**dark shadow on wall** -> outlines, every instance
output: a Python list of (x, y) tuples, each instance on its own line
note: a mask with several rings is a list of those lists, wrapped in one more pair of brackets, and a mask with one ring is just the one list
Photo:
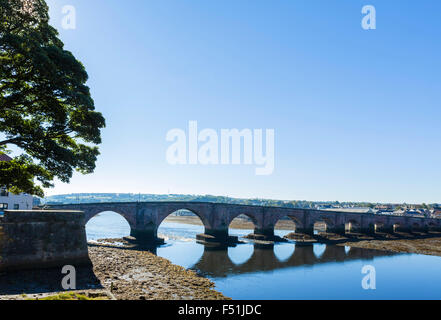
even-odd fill
[[(62, 280), (66, 275), (61, 273), (61, 268), (53, 268), (49, 269), (32, 270), (6, 271), (0, 272), (0, 295), (11, 295), (30, 294), (45, 293), (65, 291), (62, 287)], [(103, 289), (103, 287), (98, 279), (94, 274), (92, 266), (82, 266), (80, 267), (76, 267), (76, 290), (95, 289)]]

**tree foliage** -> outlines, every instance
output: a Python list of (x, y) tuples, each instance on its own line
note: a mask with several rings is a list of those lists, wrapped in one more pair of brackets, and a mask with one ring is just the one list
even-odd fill
[(101, 113), (95, 111), (94, 102), (86, 85), (88, 75), (83, 65), (68, 51), (64, 49), (64, 45), (58, 37), (58, 33), (49, 23), (48, 7), (44, 0), (0, 0), (0, 153), (8, 153), (11, 146), (22, 151), (22, 155), (16, 157), (11, 161), (0, 161), (0, 185), (5, 186), (13, 192), (23, 192), (43, 196), (42, 187), (51, 187), (55, 178), (68, 183), (75, 169), (84, 174), (93, 172), (99, 151), (96, 145), (101, 143), (100, 130), (105, 127), (105, 121)]

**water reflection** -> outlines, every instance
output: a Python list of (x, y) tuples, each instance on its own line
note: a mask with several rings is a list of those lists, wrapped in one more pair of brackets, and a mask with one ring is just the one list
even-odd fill
[[(290, 267), (309, 266), (332, 262), (342, 262), (350, 260), (372, 259), (378, 256), (386, 256), (397, 255), (388, 252), (332, 245), (318, 244), (298, 244), (292, 242), (269, 245), (254, 244), (250, 242), (227, 248), (215, 248), (199, 244), (194, 241), (195, 235), (203, 231), (203, 226), (189, 225), (171, 222), (162, 224), (158, 231), (159, 235), (166, 240), (166, 244), (158, 247), (137, 248), (150, 251), (155, 254), (169, 260), (173, 263), (194, 270), (202, 275), (213, 278), (223, 278), (231, 275), (290, 268)], [(89, 240), (105, 237), (122, 235), (127, 232), (127, 226), (119, 221), (120, 217), (115, 214), (106, 214), (95, 218), (92, 225), (92, 219), (87, 227)], [(249, 234), (253, 230), (234, 230), (234, 234), (241, 236)], [(107, 227), (106, 233), (102, 232), (103, 226)]]
[(179, 241), (170, 241), (165, 245), (163, 245), (157, 248), (152, 248), (148, 250), (157, 255), (167, 259), (178, 265), (183, 266), (187, 268), (195, 264), (195, 262), (201, 260), (204, 252), (204, 247), (193, 242), (194, 243)]
[[(350, 248), (347, 252), (345, 246), (327, 245), (304, 245), (296, 244), (284, 245), (287, 247), (291, 246), (292, 254), (287, 258), (283, 260), (279, 259), (275, 253), (274, 248), (266, 248), (259, 245), (255, 244), (253, 253), (245, 262), (237, 263), (231, 258), (229, 251), (237, 249), (205, 247), (201, 259), (190, 268), (205, 276), (216, 278), (226, 277), (233, 274), (240, 274), (274, 270), (295, 267), (327, 263), (332, 262), (342, 262), (352, 260), (371, 260), (377, 257), (397, 255), (393, 253), (368, 249)], [(323, 247), (323, 251), (319, 256), (315, 254), (315, 247)]]
[(274, 252), (275, 256), (279, 259), (279, 261), (285, 262), (286, 261), (291, 257), (294, 252), (295, 248), (296, 247), (291, 245), (287, 246), (280, 246), (278, 245), (274, 247)]
[(232, 247), (228, 248), (228, 255), (230, 260), (236, 265), (240, 265), (245, 263), (252, 257), (253, 253), (253, 246), (251, 245), (238, 245), (240, 246)]

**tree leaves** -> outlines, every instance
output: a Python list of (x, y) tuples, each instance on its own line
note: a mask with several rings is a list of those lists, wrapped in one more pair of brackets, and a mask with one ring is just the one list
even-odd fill
[[(90, 90), (85, 84), (88, 78), (85, 68), (70, 52), (65, 50), (56, 30), (48, 24), (48, 8), (44, 0), (0, 0), (0, 15), (3, 22), (0, 26), (0, 131), (6, 138), (0, 141), (0, 152), (6, 152), (5, 146), (15, 145), (27, 155), (16, 158), (11, 162), (0, 162), (0, 184), (20, 192), (42, 195), (42, 189), (33, 183), (34, 177), (44, 187), (50, 187), (55, 176), (64, 182), (69, 182), (74, 170), (84, 173), (93, 173), (99, 152), (95, 145), (101, 143), (100, 129), (105, 128), (105, 121), (101, 113), (95, 111), (94, 102), (90, 95)], [(26, 1), (26, 9), (22, 6)]]
[(25, 155), (23, 155), (10, 161), (0, 161), (0, 178), (2, 186), (4, 186), (11, 192), (17, 194), (23, 192), (43, 197), (44, 196), (42, 188), (38, 185), (36, 185), (34, 180), (35, 178), (40, 182), (41, 186), (47, 188), (53, 186), (51, 182), (54, 177), (52, 173), (41, 166), (34, 163), (31, 158)]

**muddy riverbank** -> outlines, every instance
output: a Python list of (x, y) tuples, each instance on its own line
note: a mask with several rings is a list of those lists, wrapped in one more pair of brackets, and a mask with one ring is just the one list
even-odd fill
[[(213, 282), (198, 275), (194, 272), (173, 264), (166, 259), (157, 256), (145, 250), (128, 245), (123, 247), (112, 244), (107, 245), (89, 244), (89, 255), (93, 266), (77, 268), (77, 289), (87, 295), (91, 294), (96, 295), (98, 291), (103, 296), (113, 297), (119, 300), (224, 300), (228, 298), (215, 290)], [(62, 291), (61, 282), (64, 275), (57, 269), (50, 269), (46, 270), (32, 270), (0, 273), (0, 299), (16, 299), (43, 298)]]
[(420, 254), (437, 256), (441, 256), (441, 237), (433, 237), (435, 238), (413, 239), (404, 239), (382, 240), (368, 240), (356, 242), (352, 242), (341, 244), (342, 245), (360, 248), (381, 250), (394, 252), (401, 253), (413, 253)]
[(422, 233), (414, 234), (410, 233), (394, 234), (378, 234), (374, 235), (354, 234), (343, 236), (339, 235), (322, 233), (317, 235), (312, 236), (293, 233), (287, 235), (286, 238), (304, 243), (324, 243), (367, 249), (371, 249), (394, 252), (401, 253), (411, 253), (438, 256), (441, 256), (441, 232), (431, 232), (429, 233)]
[(93, 264), (93, 269), (94, 273), (104, 287), (108, 289), (117, 299), (132, 300), (217, 300), (228, 299), (219, 292), (215, 290), (213, 282), (196, 274), (195, 272), (173, 264), (166, 259), (157, 256), (147, 251), (129, 247), (121, 247), (109, 245), (91, 245), (89, 247), (89, 254)]

